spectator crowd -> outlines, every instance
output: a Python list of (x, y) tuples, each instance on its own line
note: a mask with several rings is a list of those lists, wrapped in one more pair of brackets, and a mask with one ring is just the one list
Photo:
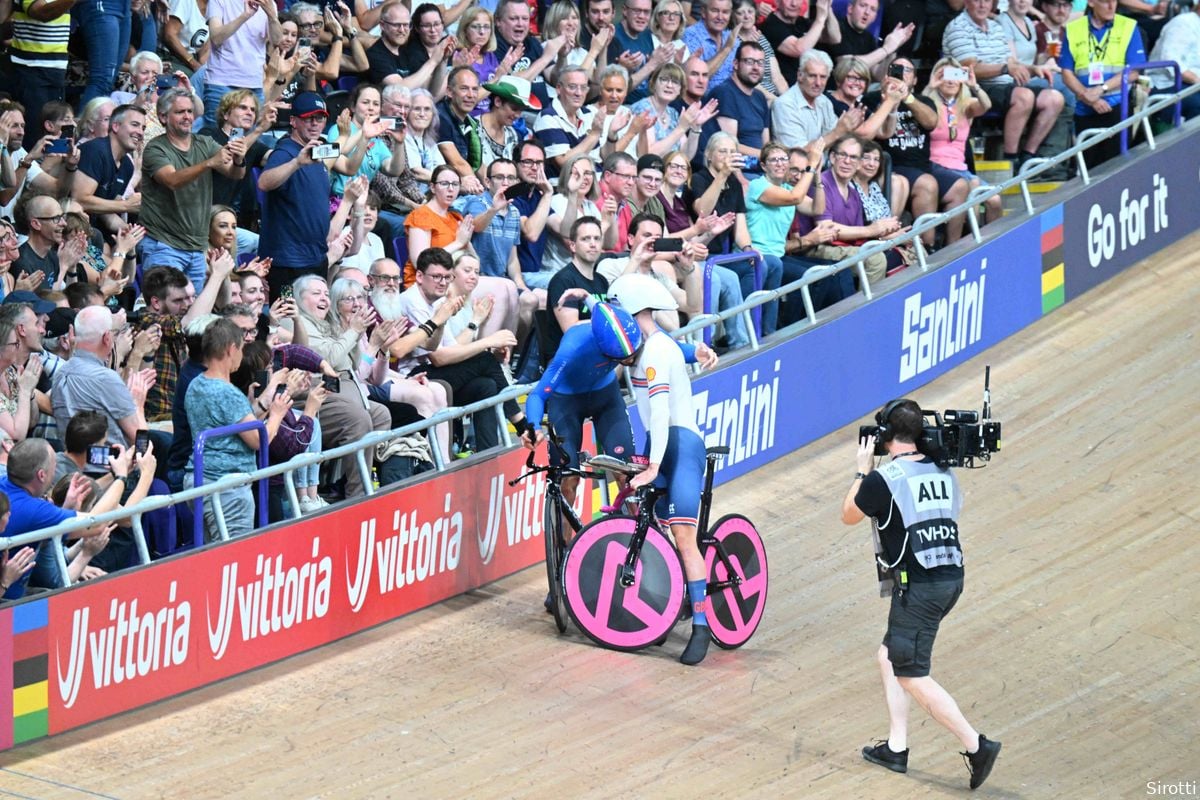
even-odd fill
[[(671, 330), (705, 309), (729, 309), (758, 287), (775, 288), (853, 254), (868, 241), (897, 237), (917, 216), (960, 205), (977, 185), (974, 140), (990, 125), (1013, 168), (1071, 146), (1073, 134), (1120, 121), (1122, 70), (1152, 60), (1176, 60), (1187, 85), (1200, 76), (1200, 17), (1165, 0), (852, 0), (835, 11), (831, 0), (588, 0), (455, 2), (190, 0), (0, 0), (0, 238), (0, 526), (9, 537), (257, 468), (346, 444), (494, 396), (549, 361), (566, 328), (588, 318), (587, 295), (602, 299), (617, 276), (640, 271), (665, 285), (680, 305), (658, 323)], [(505, 420), (517, 434), (538, 423), (509, 402), (500, 416), (489, 411), (369, 450), (365, 475), (353, 454), (332, 469), (295, 472), (297, 510), (276, 490), (263, 510), (247, 486), (203, 503), (207, 539), (325, 507), (330, 496), (350, 497), (500, 444)], [(78, 580), (127, 566), (136, 555), (129, 520), (83, 531), (66, 545), (69, 577)], [(45, 546), (5, 553), (0, 588), (7, 599), (63, 582), (58, 561)], [(157, 552), (169, 552), (185, 538), (182, 522), (165, 513), (147, 522)], [(853, 274), (843, 271), (812, 286), (818, 310), (855, 292)], [(902, 246), (865, 261), (870, 281), (907, 266), (914, 250)], [(800, 320), (804, 307), (786, 301), (763, 307), (764, 335)], [(923, 235), (926, 249), (952, 243), (963, 235), (962, 215)], [(721, 329), (718, 345), (734, 349), (750, 341), (740, 317)], [(1114, 138), (1086, 152), (1092, 167), (1117, 155)], [(709, 255), (742, 252), (748, 257), (703, 274)], [(201, 432), (242, 426), (196, 450)], [(1152, 91), (1172, 89), (1169, 72), (1151, 71)], [(1184, 114), (1200, 114), (1195, 95)]]

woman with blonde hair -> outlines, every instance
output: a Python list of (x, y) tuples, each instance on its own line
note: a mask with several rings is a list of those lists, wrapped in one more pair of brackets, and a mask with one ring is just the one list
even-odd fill
[(680, 0), (660, 0), (653, 8), (650, 26), (653, 43), (656, 49), (667, 43), (673, 44), (676, 49), (676, 56), (682, 64), (692, 55), (690, 49), (683, 41), (682, 37), (686, 28), (687, 12)]
[[(972, 189), (983, 186), (984, 182), (967, 168), (966, 151), (973, 120), (987, 112), (992, 105), (988, 94), (977, 86), (973, 68), (963, 68), (955, 58), (944, 57), (935, 64), (923, 94), (932, 100), (938, 113), (938, 124), (929, 134), (930, 161), (964, 178)], [(988, 223), (999, 218), (1003, 212), (1001, 199), (997, 194), (985, 202), (985, 218)], [(960, 74), (966, 74), (966, 80), (961, 79)]]
[[(650, 94), (632, 105), (631, 111), (634, 115), (642, 116), (644, 123), (644, 142), (638, 141), (639, 152), (661, 155), (680, 149), (690, 158), (694, 156), (698, 145), (700, 131), (704, 124), (716, 114), (718, 109), (716, 100), (710, 100), (706, 106), (695, 103), (680, 112), (673, 105), (682, 93), (685, 77), (684, 69), (674, 62), (666, 62), (653, 71), (648, 82)], [(644, 115), (652, 115), (653, 123), (646, 119)]]

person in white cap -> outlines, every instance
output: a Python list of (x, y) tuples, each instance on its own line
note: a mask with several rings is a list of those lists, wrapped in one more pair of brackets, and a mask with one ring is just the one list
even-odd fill
[[(691, 384), (683, 348), (654, 322), (654, 311), (678, 309), (677, 303), (663, 285), (643, 274), (622, 275), (609, 287), (608, 298), (635, 318), (644, 339), (642, 354), (630, 371), (639, 414), (648, 433), (646, 445), (649, 466), (630, 481), (633, 490), (650, 484), (667, 489), (658, 502), (657, 514), (668, 523), (682, 559), (692, 611), (692, 636), (679, 661), (687, 665), (699, 664), (705, 657), (711, 635), (706, 615), (706, 568), (697, 544), (698, 515), (706, 455), (704, 442), (697, 427)], [(716, 366), (717, 356), (706, 345), (696, 345), (695, 356), (707, 369)]]

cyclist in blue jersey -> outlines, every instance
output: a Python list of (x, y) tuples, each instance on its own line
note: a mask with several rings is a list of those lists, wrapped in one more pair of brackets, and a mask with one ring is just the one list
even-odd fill
[[(654, 322), (654, 311), (677, 309), (677, 303), (663, 285), (646, 275), (626, 273), (609, 286), (609, 299), (634, 316), (645, 342), (631, 372), (639, 414), (647, 433), (648, 468), (629, 481), (633, 490), (652, 483), (667, 490), (656, 509), (659, 518), (667, 522), (683, 564), (693, 619), (692, 635), (679, 661), (687, 665), (697, 665), (705, 658), (711, 634), (706, 615), (706, 568), (696, 540), (706, 454), (704, 442), (699, 432), (684, 349)], [(704, 367), (716, 366), (716, 356), (701, 358)]]
[[(632, 430), (614, 371), (618, 364), (631, 364), (640, 351), (643, 336), (629, 313), (608, 304), (592, 302), (591, 320), (568, 328), (554, 357), (526, 402), (527, 418), (534, 427), (523, 434), (522, 438), (527, 447), (533, 448), (542, 437), (535, 429), (546, 413), (554, 432), (563, 439), (563, 448), (570, 467), (577, 467), (584, 421), (591, 418), (595, 429), (595, 439), (606, 454), (627, 461), (634, 453)], [(574, 503), (579, 480), (576, 476), (562, 480), (561, 490), (568, 502)], [(569, 289), (559, 301), (564, 302), (577, 293), (582, 298), (588, 297), (583, 289)], [(566, 525), (563, 532), (569, 541), (573, 533)]]

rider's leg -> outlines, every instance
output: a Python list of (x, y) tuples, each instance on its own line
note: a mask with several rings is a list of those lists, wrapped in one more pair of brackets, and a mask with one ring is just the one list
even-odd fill
[(705, 565), (697, 544), (697, 527), (705, 461), (705, 444), (694, 430), (673, 425), (670, 429), (668, 444), (660, 471), (660, 481), (664, 479), (668, 490), (665, 513), (659, 515), (669, 524), (684, 567), (689, 600), (693, 611), (693, 632), (680, 661), (688, 665), (698, 664), (705, 658), (711, 634), (705, 611), (707, 582)]

